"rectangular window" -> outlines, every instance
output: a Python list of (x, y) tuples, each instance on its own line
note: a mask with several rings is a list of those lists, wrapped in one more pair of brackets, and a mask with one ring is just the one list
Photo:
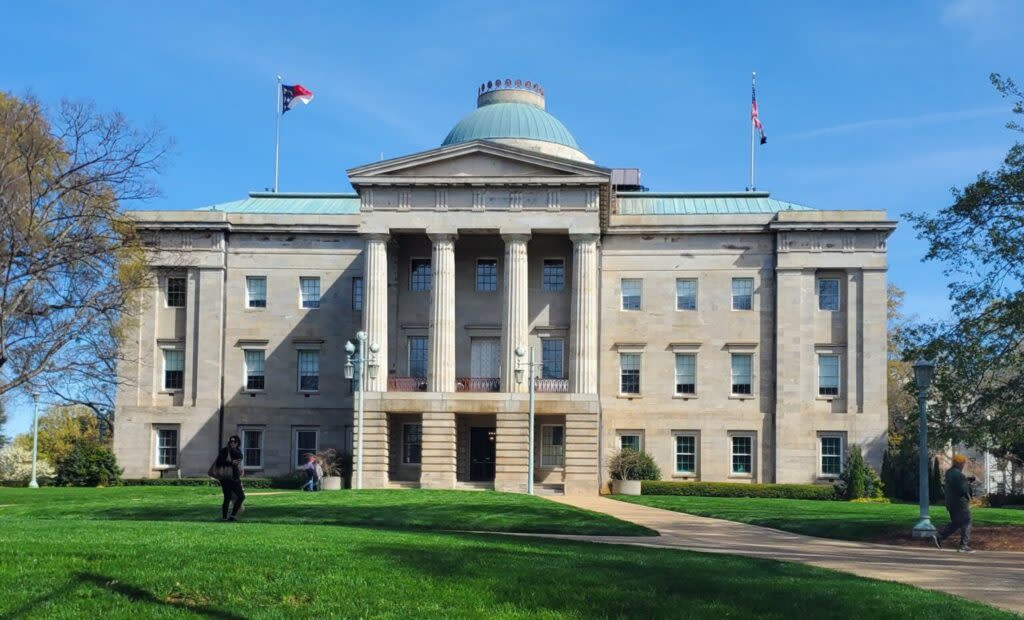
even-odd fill
[(294, 462), (296, 467), (302, 467), (307, 461), (307, 457), (311, 454), (315, 455), (319, 449), (318, 438), (319, 434), (317, 429), (295, 429), (293, 438), (295, 458)]
[(164, 390), (179, 390), (183, 389), (184, 379), (184, 351), (179, 349), (163, 349), (164, 365)]
[(424, 336), (411, 336), (408, 340), (409, 372), (411, 377), (424, 378), (427, 376), (428, 353), (428, 338)]
[(676, 279), (676, 310), (697, 310), (697, 279)]
[(640, 394), (640, 388), (641, 355), (637, 353), (620, 353), (620, 392), (624, 394)]
[(835, 355), (818, 355), (819, 385), (819, 395), (826, 396), (834, 396), (839, 394), (839, 356)]
[(558, 292), (564, 290), (565, 263), (564, 259), (544, 259), (543, 263), (542, 278), (542, 290), (547, 291)]
[(408, 464), (420, 464), (422, 459), (422, 424), (403, 424), (402, 447), (403, 463)]
[(675, 394), (696, 394), (696, 354), (675, 354)]
[(732, 278), (732, 310), (752, 310), (753, 285), (753, 278)]
[(363, 277), (353, 277), (351, 283), (352, 310), (357, 311), (363, 311), (364, 296)]
[(677, 474), (695, 474), (696, 470), (696, 437), (693, 435), (675, 435), (675, 464)]
[(642, 279), (621, 279), (621, 306), (622, 310), (641, 310)]
[(542, 378), (549, 379), (561, 379), (565, 378), (564, 369), (564, 339), (549, 338), (547, 339), (542, 339)]
[(732, 394), (741, 395), (748, 395), (752, 394), (752, 354), (737, 354), (735, 353), (731, 355), (731, 383)]
[(265, 389), (265, 350), (244, 350), (244, 355), (246, 378), (246, 390), (257, 391)]
[(839, 311), (840, 307), (840, 283), (838, 279), (819, 279), (818, 285), (819, 309), (829, 311)]
[(157, 442), (156, 465), (160, 467), (177, 467), (178, 463), (178, 430), (171, 428), (161, 428), (156, 430), (157, 438)]
[(542, 429), (541, 462), (540, 467), (545, 468), (562, 467), (564, 464), (564, 427), (560, 425), (542, 425)]
[(481, 292), (492, 292), (497, 291), (498, 269), (498, 261), (495, 259), (478, 259), (476, 265), (476, 274), (475, 283), (476, 291)]
[(410, 290), (416, 292), (425, 292), (431, 290), (432, 282), (432, 265), (430, 259), (412, 259), (410, 262)]
[(262, 463), (263, 435), (263, 430), (257, 429), (244, 429), (241, 434), (243, 459), (243, 467), (248, 468), (262, 468)]
[(733, 474), (752, 474), (752, 437), (748, 436), (735, 436), (731, 438), (732, 448), (732, 463), (731, 470)]
[(299, 390), (306, 392), (315, 392), (319, 390), (319, 368), (320, 352), (315, 350), (299, 350), (298, 356)]
[(301, 307), (308, 309), (315, 309), (320, 307), (320, 277), (300, 277)]
[(266, 307), (266, 277), (262, 276), (246, 276), (247, 307), (254, 308), (262, 308)]
[(638, 452), (641, 450), (641, 444), (640, 435), (634, 434), (624, 434), (620, 436), (620, 449), (631, 449)]
[(181, 277), (168, 277), (166, 281), (166, 301), (167, 307), (185, 307), (186, 303), (186, 292), (187, 288), (186, 279)]
[(841, 437), (837, 436), (824, 436), (820, 438), (821, 460), (821, 473), (825, 476), (837, 476), (841, 473), (842, 443)]

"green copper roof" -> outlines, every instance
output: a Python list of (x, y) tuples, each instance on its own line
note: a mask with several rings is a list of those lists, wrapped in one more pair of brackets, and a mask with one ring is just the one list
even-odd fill
[(444, 140), (442, 146), (472, 141), (478, 139), (509, 138), (530, 139), (555, 143), (579, 150), (577, 143), (569, 131), (559, 120), (540, 108), (528, 104), (507, 102), (487, 105), (478, 108), (459, 121)]
[(206, 211), (221, 211), (230, 213), (297, 214), (348, 215), (359, 213), (360, 200), (357, 194), (351, 193), (339, 194), (293, 193), (253, 192), (245, 199), (217, 204), (199, 209)]
[(625, 192), (617, 193), (619, 215), (686, 215), (709, 214), (752, 214), (761, 213), (768, 214), (783, 211), (803, 211), (814, 210), (806, 206), (770, 198), (768, 192), (721, 192), (687, 193)]

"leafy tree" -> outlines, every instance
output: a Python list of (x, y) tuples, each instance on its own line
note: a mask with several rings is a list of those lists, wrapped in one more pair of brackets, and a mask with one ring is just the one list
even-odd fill
[[(955, 318), (948, 322), (923, 325), (907, 334), (914, 345), (907, 350), (907, 359), (921, 355), (935, 358), (938, 364), (933, 386), (930, 426), (936, 442), (982, 446), (1000, 457), (1020, 463), (1024, 444), (1024, 144), (1018, 141), (1009, 151), (997, 171), (980, 173), (974, 182), (961, 189), (952, 189), (953, 204), (935, 213), (907, 214), (921, 238), (930, 244), (925, 259), (943, 262)], [(1024, 92), (1011, 80), (994, 73), (990, 81), (1003, 96), (1013, 101), (1013, 113), (1024, 114)], [(1013, 131), (1024, 132), (1024, 125), (1011, 121), (1007, 126)]]
[[(88, 407), (79, 406), (58, 406), (49, 408), (38, 420), (38, 450), (40, 457), (52, 463), (58, 463), (66, 457), (78, 443), (85, 441), (100, 442), (98, 419)], [(22, 448), (32, 451), (32, 433), (25, 433), (15, 438), (15, 443)]]
[(91, 487), (116, 485), (120, 483), (122, 470), (117, 464), (115, 456), (111, 450), (96, 441), (84, 440), (76, 443), (72, 449), (57, 465), (56, 484), (60, 486), (86, 486)]
[[(27, 450), (22, 446), (13, 442), (0, 449), (0, 481), (14, 481), (26, 483), (31, 479), (31, 462), (32, 458), (31, 445)], [(37, 464), (37, 478), (53, 478), (54, 472), (52, 465), (43, 459), (38, 459)]]
[(121, 352), (131, 349), (118, 346), (134, 309), (135, 294), (149, 281), (146, 253), (131, 221), (122, 212), (123, 205), (158, 195), (153, 180), (170, 145), (158, 129), (137, 131), (119, 114), (103, 114), (87, 103), (63, 102), (56, 110), (47, 110), (33, 96), (19, 98), (0, 91), (0, 396), (14, 390), (32, 389), (53, 394), (58, 400), (86, 405), (105, 416), (112, 410), (116, 378), (115, 368)]

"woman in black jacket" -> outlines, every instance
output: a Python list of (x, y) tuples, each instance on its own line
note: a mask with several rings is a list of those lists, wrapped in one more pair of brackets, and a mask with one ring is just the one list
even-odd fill
[[(221, 467), (230, 467), (231, 476), (219, 478), (223, 493), (222, 520), (229, 521), (235, 521), (245, 499), (245, 495), (241, 481), (242, 453), (240, 447), (240, 440), (238, 436), (232, 435), (229, 439), (227, 445), (220, 451), (216, 464)], [(229, 517), (228, 510), (233, 497), (234, 505)]]

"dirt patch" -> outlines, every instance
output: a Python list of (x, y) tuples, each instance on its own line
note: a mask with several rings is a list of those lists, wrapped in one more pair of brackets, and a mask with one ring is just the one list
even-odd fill
[[(983, 550), (1012, 551), (1024, 551), (1024, 526), (973, 526), (971, 533), (970, 546), (976, 549)], [(901, 529), (873, 539), (869, 542), (903, 546), (914, 546), (933, 547), (931, 540), (912, 539), (908, 531)], [(944, 548), (955, 549), (959, 541), (959, 533), (955, 532), (942, 543)]]

